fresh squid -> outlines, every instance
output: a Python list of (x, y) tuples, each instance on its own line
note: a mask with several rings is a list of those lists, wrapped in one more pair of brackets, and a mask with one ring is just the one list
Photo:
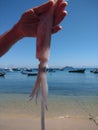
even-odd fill
[(37, 33), (37, 39), (36, 43), (37, 41), (36, 48), (36, 57), (39, 61), (40, 62), (39, 66), (37, 79), (34, 87), (31, 94), (31, 98), (33, 98), (36, 94), (36, 99), (38, 95), (38, 92), (39, 88), (40, 88), (42, 96), (41, 99), (41, 111), (42, 109), (41, 114), (41, 130), (45, 130), (44, 117), (44, 109), (46, 108), (47, 111), (47, 103), (48, 91), (47, 76), (47, 72), (48, 62), (50, 54), (50, 48), (51, 36), (51, 32), (53, 23), (53, 19), (55, 6), (55, 0), (53, 0), (54, 4), (52, 8), (47, 12), (43, 15), (41, 17), (40, 24), (39, 22)]
[(47, 101), (48, 91), (47, 78), (47, 74), (46, 74), (47, 72), (48, 62), (50, 54), (50, 47), (51, 37), (51, 33), (53, 22), (54, 11), (55, 5), (55, 0), (53, 0), (54, 4), (54, 6), (47, 12), (43, 15), (42, 15), (40, 19), (41, 19), (39, 25), (38, 24), (37, 34), (37, 38), (36, 43), (37, 41), (36, 48), (36, 57), (39, 61), (40, 62), (39, 66), (37, 79), (35, 85), (31, 94), (31, 98), (35, 97), (33, 96), (36, 95), (37, 97), (38, 93), (38, 89), (41, 88), (42, 98), (45, 108), (47, 109)]

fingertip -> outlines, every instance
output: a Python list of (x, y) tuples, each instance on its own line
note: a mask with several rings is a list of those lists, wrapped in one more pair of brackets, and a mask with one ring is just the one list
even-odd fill
[(69, 15), (68, 14), (68, 13), (65, 9), (63, 12), (64, 17), (65, 16)]
[(66, 6), (68, 6), (68, 2), (66, 0), (65, 2)]
[(59, 26), (60, 31), (62, 28), (62, 26)]
[(61, 5), (65, 7), (69, 4), (65, 1), (66, 2), (62, 2)]
[(62, 26), (56, 25), (58, 26), (56, 26), (52, 28), (52, 32), (53, 34), (56, 33), (62, 29)]

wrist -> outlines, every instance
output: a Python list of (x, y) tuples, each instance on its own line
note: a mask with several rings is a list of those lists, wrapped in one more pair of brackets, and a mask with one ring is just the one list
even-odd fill
[(16, 24), (12, 29), (5, 33), (1, 36), (0, 37), (0, 56), (4, 55), (16, 42), (22, 38), (23, 38), (23, 36), (18, 30), (18, 25)]
[(13, 32), (14, 40), (15, 38), (17, 42), (19, 40), (25, 37), (24, 36), (24, 35), (19, 28), (19, 23), (18, 23), (16, 24), (15, 24), (11, 31)]

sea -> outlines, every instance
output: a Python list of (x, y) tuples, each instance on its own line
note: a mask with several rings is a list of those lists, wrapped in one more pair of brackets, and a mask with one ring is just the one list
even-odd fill
[[(70, 73), (69, 74), (68, 69), (62, 70), (64, 71), (58, 70), (47, 73), (47, 79), (49, 88), (48, 101), (48, 111), (46, 111), (46, 118), (87, 118), (97, 120), (98, 118), (98, 74), (95, 74), (90, 72), (91, 68), (86, 68), (85, 73)], [(41, 105), (40, 93), (39, 95), (37, 103), (36, 103), (35, 99), (29, 101), (30, 97), (29, 97), (31, 93), (36, 80), (37, 76), (29, 76), (25, 74), (21, 73), (21, 71), (6, 71), (6, 73), (4, 77), (0, 77), (0, 116), (9, 115), (9, 116), (13, 115), (18, 116), (32, 116), (32, 118), (39, 118), (40, 116), (40, 103)]]

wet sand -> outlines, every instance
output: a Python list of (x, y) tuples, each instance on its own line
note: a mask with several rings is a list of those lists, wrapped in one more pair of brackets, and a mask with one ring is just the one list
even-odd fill
[[(50, 118), (46, 119), (45, 126), (46, 124), (46, 130), (98, 130), (98, 126), (95, 124), (93, 120), (88, 119), (72, 118), (68, 118), (60, 117), (58, 118)], [(2, 115), (4, 116), (0, 116), (0, 130), (40, 130), (40, 118), (32, 118), (32, 116), (27, 116), (21, 115), (23, 116), (12, 115), (14, 116)], [(98, 119), (97, 122), (98, 124)]]
[[(78, 99), (77, 101), (77, 97), (72, 96), (60, 97), (60, 99), (57, 95), (55, 100), (55, 98), (50, 98), (49, 100), (48, 111), (45, 112), (46, 118), (46, 130), (98, 130), (98, 104), (98, 96), (88, 97), (80, 97), (79, 101)], [(14, 94), (1, 94), (0, 97), (0, 130), (40, 130), (40, 103), (39, 101), (37, 105), (36, 104), (34, 101), (29, 102), (27, 99), (28, 99), (26, 95)], [(90, 118), (94, 117), (93, 118), (93, 119)]]

